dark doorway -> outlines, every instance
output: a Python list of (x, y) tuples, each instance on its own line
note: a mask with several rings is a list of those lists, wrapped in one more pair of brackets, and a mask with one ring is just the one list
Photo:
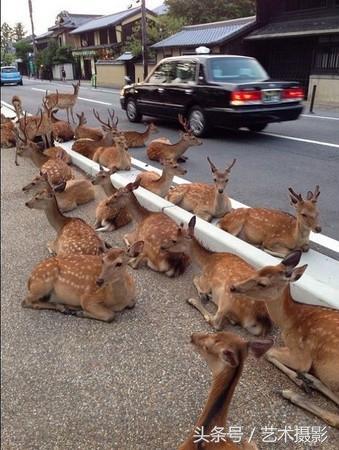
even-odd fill
[(127, 76), (131, 79), (132, 82), (135, 82), (135, 66), (133, 62), (131, 61), (127, 61), (126, 64), (126, 72)]
[(86, 80), (90, 80), (92, 76), (91, 61), (90, 59), (84, 59), (84, 77)]

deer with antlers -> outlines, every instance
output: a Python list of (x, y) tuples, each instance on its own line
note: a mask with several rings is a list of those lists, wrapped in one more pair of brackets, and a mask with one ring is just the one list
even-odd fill
[(97, 149), (101, 147), (105, 147), (114, 146), (114, 138), (118, 133), (117, 129), (118, 121), (118, 117), (115, 118), (115, 112), (113, 109), (112, 112), (108, 110), (109, 117), (107, 122), (103, 121), (100, 117), (99, 113), (93, 108), (93, 113), (95, 117), (102, 125), (103, 130), (106, 132), (103, 138), (97, 141), (89, 138), (82, 138), (75, 141), (72, 147), (72, 151), (73, 150), (91, 159), (92, 159)]
[(267, 252), (275, 256), (284, 257), (293, 250), (300, 249), (305, 252), (309, 250), (309, 239), (311, 231), (318, 233), (321, 232), (318, 216), (317, 200), (320, 194), (319, 186), (316, 187), (314, 192), (308, 191), (306, 199), (303, 199), (302, 195), (295, 192), (291, 187), (289, 188), (291, 204), (296, 210), (297, 216), (295, 217), (287, 213), (277, 210), (260, 208), (240, 208), (233, 211), (219, 221), (218, 226), (222, 229), (252, 244), (260, 247)]
[(79, 82), (75, 84), (72, 83), (73, 89), (73, 94), (67, 93), (60, 93), (56, 89), (56, 93), (46, 94), (46, 98), (47, 104), (49, 108), (53, 109), (57, 108), (61, 110), (66, 110), (68, 123), (70, 122), (69, 117), (69, 113), (70, 111), (72, 118), (74, 124), (75, 122), (73, 113), (73, 109), (77, 101), (80, 87), (80, 82)]
[(45, 190), (35, 195), (32, 199), (25, 203), (28, 208), (33, 209), (44, 210), (48, 221), (57, 233), (56, 239), (48, 244), (47, 248), (51, 254), (60, 256), (85, 254), (88, 255), (98, 255), (106, 251), (106, 244), (99, 238), (94, 229), (83, 220), (79, 218), (67, 217), (62, 214), (59, 208), (54, 192), (51, 190)]
[[(85, 204), (95, 199), (95, 194), (93, 184), (88, 180), (83, 178), (79, 179), (68, 180), (64, 191), (60, 192), (55, 191), (55, 195), (59, 210), (62, 212), (70, 211), (76, 208), (80, 205)], [(28, 192), (32, 190), (37, 191), (45, 190), (50, 191), (51, 189), (47, 176), (44, 174), (35, 177), (32, 182), (23, 187), (23, 192)]]
[(144, 132), (130, 131), (123, 131), (123, 133), (126, 139), (128, 147), (131, 148), (136, 148), (145, 147), (146, 143), (146, 142), (149, 138), (151, 134), (157, 133), (158, 131), (157, 127), (155, 126), (153, 122), (151, 122), (147, 125), (146, 123), (146, 129)]
[(78, 118), (78, 122), (79, 121), (74, 133), (75, 137), (75, 139), (91, 139), (94, 141), (99, 141), (103, 138), (103, 134), (101, 130), (98, 128), (90, 127), (86, 126), (87, 120), (86, 120), (84, 112), (80, 113), (82, 114), (76, 114)]
[(188, 159), (184, 154), (189, 147), (194, 146), (198, 146), (202, 145), (202, 141), (195, 136), (192, 131), (189, 127), (188, 122), (183, 116), (179, 114), (178, 117), (179, 123), (183, 126), (185, 131), (182, 134), (180, 141), (174, 144), (170, 144), (162, 139), (157, 139), (153, 141), (148, 145), (147, 150), (147, 154), (150, 160), (159, 161), (163, 159), (171, 159), (180, 162), (184, 162)]
[(57, 118), (55, 115), (58, 111), (58, 110), (51, 111), (52, 132), (54, 140), (58, 142), (66, 142), (73, 139), (74, 137), (74, 132), (69, 122), (67, 122)]
[(236, 161), (236, 159), (223, 171), (217, 168), (208, 157), (207, 159), (211, 168), (214, 181), (214, 185), (203, 183), (199, 183), (181, 184), (170, 190), (166, 198), (171, 202), (195, 214), (206, 221), (210, 221), (216, 217), (222, 217), (231, 210), (231, 203), (229, 198), (224, 192), (227, 184), (229, 180), (230, 172)]
[[(92, 255), (74, 255), (63, 257), (53, 257), (43, 261), (35, 267), (28, 281), (28, 295), (22, 303), (22, 307), (37, 309), (53, 310), (79, 317), (99, 320), (106, 322), (112, 322), (116, 314), (126, 308), (134, 308), (136, 301), (136, 289), (134, 279), (126, 270), (129, 260), (136, 257), (142, 250), (143, 242), (138, 242), (126, 251), (118, 248), (111, 249), (103, 255), (96, 256)], [(48, 301), (52, 294), (56, 294), (56, 301), (52, 303)]]
[(140, 181), (140, 186), (164, 198), (167, 194), (170, 188), (173, 181), (174, 176), (183, 176), (188, 172), (179, 165), (179, 164), (172, 160), (166, 160), (160, 160), (163, 167), (162, 173), (160, 176), (157, 172), (151, 171), (146, 171), (139, 174), (135, 180)]
[(203, 410), (199, 417), (191, 434), (179, 448), (179, 450), (197, 450), (203, 448), (210, 450), (259, 450), (255, 443), (245, 442), (239, 445), (235, 443), (228, 438), (222, 439), (218, 442), (211, 440), (203, 443), (196, 434), (200, 429), (205, 436), (210, 436), (211, 430), (221, 429), (225, 428), (228, 412), (234, 393), (242, 374), (245, 362), (249, 353), (252, 353), (256, 358), (260, 358), (270, 349), (273, 344), (273, 340), (256, 340), (248, 341), (233, 333), (227, 332), (219, 332), (214, 334), (200, 333), (193, 333), (191, 336), (191, 342), (195, 351), (206, 361), (212, 373), (212, 382), (208, 397)]
[[(216, 253), (208, 250), (194, 237), (196, 219), (194, 215), (189, 222), (187, 231), (180, 227), (175, 238), (166, 242), (162, 247), (174, 253), (179, 252), (189, 255), (191, 259), (200, 269), (202, 273), (193, 279), (193, 283), (198, 293), (198, 298), (188, 298), (188, 303), (196, 308), (210, 325), (217, 330), (221, 330), (226, 321), (240, 325), (253, 335), (266, 335), (271, 329), (272, 324), (265, 305), (263, 301), (259, 301), (250, 303), (243, 298), (233, 296), (229, 287), (239, 280), (243, 280), (256, 272), (246, 261), (231, 253)], [(218, 308), (214, 314), (210, 313), (204, 306), (209, 299)]]
[[(294, 301), (290, 288), (290, 284), (300, 279), (308, 265), (298, 267), (302, 253), (299, 249), (287, 255), (277, 266), (268, 266), (256, 271), (243, 280), (235, 282), (230, 288), (230, 292), (236, 297), (240, 297), (249, 302), (260, 299), (265, 301), (271, 317), (280, 328), (285, 346), (272, 348), (267, 354), (267, 359), (284, 373), (299, 386), (317, 390), (333, 401), (339, 407), (339, 311), (323, 307), (307, 305)], [(332, 426), (339, 428), (339, 415), (325, 410), (313, 404), (303, 397), (288, 390), (281, 392), (283, 396), (295, 404), (316, 415)]]
[(124, 241), (128, 246), (140, 240), (144, 241), (144, 248), (140, 255), (131, 262), (131, 266), (137, 270), (142, 261), (146, 262), (149, 268), (155, 271), (163, 273), (170, 277), (178, 276), (184, 272), (189, 263), (189, 258), (183, 253), (174, 253), (162, 248), (169, 241), (177, 236), (178, 230), (177, 224), (165, 214), (161, 212), (152, 212), (141, 206), (133, 192), (133, 191), (139, 187), (139, 182), (133, 182), (118, 190), (112, 197), (112, 199), (117, 207), (127, 207), (136, 225), (134, 230), (124, 236)]
[(96, 214), (95, 229), (98, 231), (112, 231), (122, 227), (130, 223), (132, 219), (128, 211), (127, 207), (123, 207), (119, 208), (115, 203), (111, 201), (111, 196), (117, 191), (113, 186), (110, 177), (117, 171), (116, 167), (110, 170), (106, 170), (100, 165), (100, 171), (93, 177), (91, 181), (93, 185), (100, 185), (103, 189), (107, 197), (101, 201), (99, 203), (96, 209)]

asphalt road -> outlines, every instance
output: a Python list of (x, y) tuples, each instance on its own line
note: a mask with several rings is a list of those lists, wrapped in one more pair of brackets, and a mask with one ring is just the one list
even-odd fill
[[(110, 324), (67, 316), (53, 312), (22, 309), (20, 305), (26, 294), (26, 282), (34, 265), (48, 256), (46, 243), (56, 236), (42, 212), (30, 210), (24, 206), (27, 196), (20, 190), (36, 173), (36, 169), (24, 160), (18, 168), (14, 164), (13, 149), (1, 150), (2, 299), (1, 303), (2, 349), (2, 450), (174, 450), (187, 436), (200, 412), (210, 384), (210, 374), (205, 363), (193, 352), (189, 343), (190, 334), (195, 331), (212, 331), (199, 313), (186, 304), (185, 299), (195, 294), (192, 284), (193, 267), (180, 278), (171, 279), (146, 269), (132, 271), (137, 283), (138, 301), (135, 309), (118, 314), (116, 321)], [(252, 432), (260, 450), (299, 450), (304, 449), (337, 450), (339, 431), (324, 429), (324, 443), (296, 442), (296, 437), (289, 439), (284, 430), (304, 427), (315, 439), (318, 427), (324, 427), (323, 423), (281, 399), (276, 389), (297, 388), (265, 360), (256, 361), (250, 356), (232, 402), (227, 426), (238, 426), (247, 438)], [(217, 138), (208, 140), (198, 150), (189, 152), (188, 166), (190, 179), (209, 179), (204, 157), (209, 154), (217, 163), (228, 162), (234, 157), (239, 158), (230, 187), (230, 195), (247, 203), (269, 202), (273, 198), (279, 198), (278, 181), (286, 188), (282, 172), (297, 177), (298, 164), (303, 167), (309, 156), (302, 158), (301, 151), (307, 155), (306, 148), (295, 151), (290, 141), (283, 141), (285, 152), (279, 139), (258, 135), (222, 133)], [(329, 194), (336, 201), (334, 182), (339, 179), (334, 167), (339, 149), (309, 146), (308, 150), (326, 173), (310, 164), (302, 172), (308, 187), (318, 182), (323, 186), (322, 208), (328, 207), (334, 219), (337, 209), (327, 199)], [(30, 90), (35, 84), (28, 84), (22, 88), (3, 88), (3, 99), (8, 101), (13, 93), (20, 91), (25, 108), (34, 112), (43, 93)], [(101, 93), (83, 89), (80, 96), (116, 105), (118, 95), (110, 93)], [(94, 224), (95, 202), (77, 209), (73, 214)], [(120, 231), (106, 234), (105, 238), (113, 245), (122, 246), (122, 235), (129, 231), (128, 227)], [(93, 104), (85, 100), (78, 104), (90, 116), (90, 107), (95, 106), (103, 112), (107, 105)], [(161, 133), (175, 139), (177, 132), (174, 126), (161, 127)], [(273, 437), (277, 442), (268, 442), (264, 427), (273, 427)], [(274, 164), (276, 169), (268, 187), (268, 176), (263, 175)], [(320, 179), (306, 177), (306, 173), (319, 172)], [(125, 122), (123, 114), (119, 114), (123, 127), (136, 128)], [(314, 395), (317, 404), (325, 406), (320, 396)], [(143, 159), (144, 151), (138, 149), (134, 154)], [(226, 327), (246, 336), (238, 327)], [(283, 190), (281, 203), (283, 207), (287, 202)], [(294, 159), (294, 165), (287, 166), (290, 159)], [(266, 157), (257, 161), (258, 154)], [(325, 166), (323, 153), (327, 159)]]

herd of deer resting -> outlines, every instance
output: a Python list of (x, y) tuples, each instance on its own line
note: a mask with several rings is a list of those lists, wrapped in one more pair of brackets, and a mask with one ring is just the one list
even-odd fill
[[(135, 181), (118, 190), (113, 187), (109, 176), (118, 170), (129, 170), (131, 166), (130, 147), (143, 147), (156, 128), (152, 122), (143, 133), (118, 130), (118, 121), (113, 111), (108, 111), (108, 121), (103, 121), (97, 112), (93, 111), (102, 129), (87, 127), (84, 113), (77, 114), (79, 122), (74, 131), (68, 122), (55, 118), (56, 109), (64, 109), (72, 115), (80, 86), (74, 84), (74, 94), (46, 94), (39, 114), (27, 117), (23, 112), (20, 99), (14, 96), (12, 101), (18, 119), (14, 122), (1, 115), (1, 145), (7, 146), (16, 145), (16, 155), (30, 158), (39, 170), (39, 174), (22, 189), (36, 193), (25, 205), (30, 208), (44, 210), (49, 222), (56, 232), (56, 239), (47, 246), (52, 256), (38, 264), (33, 270), (28, 281), (28, 295), (21, 305), (35, 309), (47, 309), (111, 323), (118, 311), (135, 306), (137, 294), (134, 280), (127, 269), (128, 265), (136, 269), (143, 263), (153, 270), (174, 277), (181, 275), (192, 260), (201, 271), (193, 280), (198, 296), (188, 300), (214, 329), (221, 330), (225, 322), (239, 325), (255, 336), (269, 334), (273, 322), (280, 328), (285, 347), (272, 347), (272, 339), (246, 340), (233, 333), (220, 331), (213, 334), (193, 333), (190, 341), (210, 367), (213, 379), (207, 402), (195, 425), (208, 433), (215, 426), (224, 427), (230, 403), (249, 350), (258, 358), (263, 355), (301, 388), (318, 390), (339, 406), (339, 311), (294, 302), (289, 286), (302, 276), (308, 265), (297, 267), (302, 253), (308, 250), (310, 231), (319, 232), (317, 201), (320, 193), (318, 186), (304, 198), (289, 187), (291, 204), (296, 209), (296, 217), (274, 209), (253, 208), (232, 210), (231, 203), (225, 191), (235, 159), (225, 170), (218, 169), (208, 157), (214, 184), (192, 183), (171, 187), (174, 175), (183, 175), (187, 172), (178, 164), (188, 159), (183, 155), (189, 147), (203, 144), (195, 137), (182, 115), (177, 118), (184, 129), (179, 141), (173, 145), (166, 137), (153, 140), (147, 146), (148, 159), (160, 161), (163, 167), (161, 176), (155, 172), (145, 172), (138, 175)], [(242, 258), (230, 253), (212, 252), (199, 242), (194, 233), (196, 215), (208, 221), (219, 217), (218, 227), (282, 259), (279, 264), (256, 270)], [(139, 185), (195, 214), (186, 227), (179, 226), (163, 212), (152, 212), (141, 206), (134, 193)], [(74, 177), (69, 156), (61, 147), (54, 146), (54, 142), (74, 138), (73, 150), (99, 163), (102, 168), (92, 180)], [(100, 185), (107, 196), (96, 207), (95, 229), (80, 218), (67, 217), (63, 213), (95, 199), (94, 185)], [(283, 390), (283, 397), (321, 418), (331, 426), (339, 427), (339, 415), (318, 407), (307, 399), (290, 390)], [(204, 444), (195, 442), (193, 431), (179, 449), (217, 449), (258, 448), (254, 443), (235, 444), (231, 441)], [(135, 225), (134, 230), (123, 237), (127, 249), (111, 248), (96, 232), (116, 230), (132, 221)], [(209, 300), (217, 310), (212, 314), (206, 307)], [(37, 137), (42, 137), (44, 148), (35, 142)], [(49, 301), (52, 293), (57, 299)]]

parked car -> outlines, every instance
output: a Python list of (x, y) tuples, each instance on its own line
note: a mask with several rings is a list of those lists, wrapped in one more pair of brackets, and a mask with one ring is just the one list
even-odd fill
[(297, 82), (281, 81), (273, 81), (256, 59), (250, 57), (227, 55), (190, 55), (163, 59), (143, 82), (127, 85), (122, 89), (120, 99), (121, 105), (131, 122), (138, 122), (142, 119), (142, 115), (174, 119), (180, 114), (186, 116), (193, 131), (196, 136), (204, 136), (212, 126), (217, 126), (235, 129), (246, 127), (253, 131), (262, 131), (268, 123), (294, 120), (298, 118), (303, 109), (302, 102), (304, 95), (303, 89)]
[(23, 82), (22, 77), (20, 73), (15, 66), (5, 66), (1, 67), (1, 85), (8, 84), (12, 84), (23, 85)]

